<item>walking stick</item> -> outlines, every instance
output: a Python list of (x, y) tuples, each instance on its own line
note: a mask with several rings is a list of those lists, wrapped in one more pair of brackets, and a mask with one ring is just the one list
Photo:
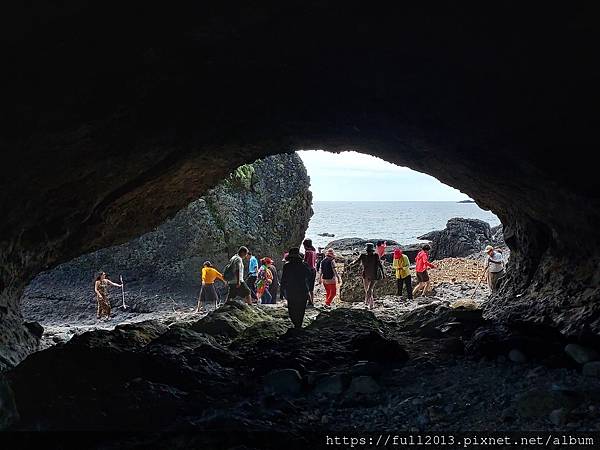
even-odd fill
[(123, 309), (127, 309), (127, 305), (125, 303), (124, 287), (122, 275), (120, 277), (122, 292), (122, 307)]
[(483, 273), (482, 274), (480, 278), (479, 276), (479, 280), (471, 296), (471, 299), (474, 300), (474, 297), (477, 290), (480, 285), (483, 278), (483, 276), (488, 268), (488, 266), (487, 265), (484, 269)]

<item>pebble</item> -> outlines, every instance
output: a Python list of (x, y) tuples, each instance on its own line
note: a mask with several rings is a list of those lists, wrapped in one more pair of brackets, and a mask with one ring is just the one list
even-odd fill
[(370, 376), (360, 376), (353, 379), (350, 385), (348, 392), (352, 394), (370, 394), (378, 392), (380, 388), (379, 384)]
[(302, 387), (302, 379), (299, 372), (294, 369), (284, 369), (282, 370), (276, 370), (269, 373), (264, 377), (264, 389), (267, 393), (286, 394), (296, 394), (300, 392)]
[(600, 359), (600, 354), (594, 349), (576, 344), (569, 344), (565, 346), (564, 351), (574, 360), (579, 364), (583, 364), (587, 363), (591, 361), (596, 361)]
[(341, 375), (337, 374), (336, 375), (332, 375), (321, 378), (316, 382), (315, 391), (313, 392), (320, 394), (334, 394), (332, 395), (341, 394), (344, 390), (344, 385), (343, 380)]
[(501, 412), (500, 416), (500, 420), (503, 422), (510, 422), (514, 421), (514, 413), (512, 409), (510, 408), (506, 408)]
[(560, 409), (556, 409), (551, 412), (549, 416), (550, 421), (555, 425), (559, 426), (560, 425), (564, 425), (566, 422), (567, 418), (567, 414), (565, 410), (561, 408)]
[(600, 361), (590, 361), (592, 362), (585, 363), (582, 368), (582, 374), (585, 376), (592, 377), (596, 377), (600, 378)]
[(517, 349), (513, 349), (509, 352), (508, 357), (512, 362), (519, 363), (519, 364), (527, 362), (527, 357), (524, 353)]
[(383, 371), (382, 367), (378, 364), (374, 362), (360, 361), (352, 367), (351, 370), (352, 375), (357, 376), (365, 375), (370, 376), (375, 376), (380, 375)]
[(538, 366), (528, 371), (526, 377), (529, 378), (534, 378), (542, 375), (546, 372), (546, 368), (543, 366)]

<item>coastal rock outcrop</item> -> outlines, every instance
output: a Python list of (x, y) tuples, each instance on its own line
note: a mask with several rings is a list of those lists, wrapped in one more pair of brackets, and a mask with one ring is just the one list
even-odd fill
[(366, 239), (355, 237), (351, 238), (343, 238), (332, 241), (327, 244), (326, 248), (332, 248), (337, 251), (355, 251), (363, 252), (367, 243), (371, 243), (375, 244), (378, 240), (385, 240), (388, 246), (399, 245), (396, 241), (389, 239)]
[(465, 257), (483, 250), (487, 244), (495, 245), (494, 239), (499, 239), (501, 235), (501, 230), (495, 229), (494, 235), (490, 226), (487, 222), (477, 219), (453, 218), (447, 221), (446, 229), (430, 232), (418, 237), (418, 239), (431, 241), (430, 259), (440, 259), (452, 257)]
[(121, 274), (126, 281), (128, 301), (133, 303), (137, 310), (154, 311), (172, 307), (171, 302), (164, 300), (169, 296), (180, 302), (194, 302), (200, 285), (199, 271), (203, 261), (210, 260), (220, 270), (241, 245), (246, 245), (258, 256), (271, 256), (277, 263), (286, 249), (302, 241), (312, 213), (309, 180), (304, 165), (297, 154), (283, 154), (269, 157), (238, 168), (224, 181), (179, 212), (174, 217), (150, 232), (128, 243), (79, 257), (35, 278), (25, 291), (22, 302), (25, 317), (33, 320), (46, 321), (56, 318), (68, 322), (69, 316), (76, 320), (81, 314), (93, 317), (89, 306), (94, 303), (91, 287), (93, 278), (99, 270), (105, 270), (116, 282)]

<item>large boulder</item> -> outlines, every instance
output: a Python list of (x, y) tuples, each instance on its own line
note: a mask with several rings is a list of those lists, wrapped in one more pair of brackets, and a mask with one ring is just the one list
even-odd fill
[[(362, 266), (360, 262), (353, 261), (345, 266), (342, 275), (342, 282), (340, 290), (340, 299), (344, 302), (357, 302), (364, 301), (364, 288), (362, 276)], [(397, 291), (397, 287), (395, 275), (393, 270), (389, 264), (384, 264), (385, 278), (377, 282), (375, 286), (374, 293), (375, 298), (387, 295), (395, 295)]]
[(431, 259), (440, 259), (452, 257), (464, 257), (480, 251), (487, 245), (492, 243), (492, 233), (490, 225), (488, 223), (478, 219), (453, 218), (448, 221), (444, 230), (433, 231), (418, 237), (420, 240), (427, 240), (432, 242), (430, 256)]
[(92, 279), (98, 270), (105, 270), (115, 279), (121, 274), (126, 281), (127, 297), (135, 311), (142, 312), (171, 308), (173, 303), (166, 296), (186, 295), (192, 304), (200, 286), (199, 270), (204, 260), (211, 260), (220, 270), (240, 245), (246, 245), (257, 255), (272, 256), (276, 262), (286, 249), (302, 241), (312, 213), (311, 205), (312, 197), (305, 167), (297, 154), (284, 154), (269, 157), (241, 167), (205, 195), (190, 204), (171, 219), (150, 232), (126, 244), (101, 250), (75, 259), (35, 278), (26, 290), (23, 299), (23, 311), (27, 318), (44, 321), (54, 318), (65, 321), (80, 315), (94, 317), (90, 307), (93, 303)]
[(355, 237), (349, 238), (343, 238), (331, 241), (327, 244), (326, 248), (332, 248), (337, 251), (356, 251), (363, 252), (367, 243), (371, 243), (376, 244), (377, 241), (386, 241), (388, 246), (394, 246), (399, 244), (395, 240), (381, 238), (375, 239), (367, 239)]

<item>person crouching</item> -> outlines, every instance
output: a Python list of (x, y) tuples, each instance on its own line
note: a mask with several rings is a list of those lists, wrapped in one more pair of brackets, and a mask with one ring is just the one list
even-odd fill
[(211, 261), (204, 261), (201, 273), (202, 283), (196, 312), (200, 312), (207, 303), (214, 304), (215, 309), (217, 308), (219, 297), (216, 288), (214, 284), (216, 279), (220, 280), (224, 283), (226, 283), (222, 274), (212, 266)]

